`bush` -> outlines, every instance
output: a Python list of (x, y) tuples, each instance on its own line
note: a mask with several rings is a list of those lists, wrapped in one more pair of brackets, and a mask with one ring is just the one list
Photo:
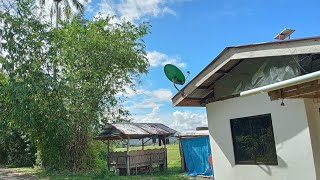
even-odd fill
[(2, 140), (0, 144), (0, 163), (4, 165), (7, 165), (13, 167), (18, 167), (33, 166), (35, 163), (36, 155), (35, 157), (36, 151), (36, 146), (32, 143), (27, 135), (16, 130), (12, 130), (11, 132), (5, 135), (2, 135)]

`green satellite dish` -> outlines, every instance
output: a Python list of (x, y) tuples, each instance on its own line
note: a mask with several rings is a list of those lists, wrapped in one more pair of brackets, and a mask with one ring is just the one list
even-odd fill
[[(176, 84), (181, 85), (183, 85), (185, 83), (186, 79), (184, 75), (180, 69), (175, 66), (171, 64), (168, 64), (164, 66), (164, 71), (166, 76), (169, 80), (173, 82), (175, 88), (179, 91), (179, 90), (176, 86)], [(189, 75), (189, 72), (188, 73)]]

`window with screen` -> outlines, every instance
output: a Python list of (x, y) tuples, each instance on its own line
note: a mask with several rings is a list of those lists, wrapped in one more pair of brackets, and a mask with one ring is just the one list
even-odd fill
[(278, 164), (277, 159), (272, 123), (271, 114), (248, 117), (233, 119), (230, 120), (231, 124), (232, 135), (234, 150), (236, 164), (259, 164), (276, 165)]

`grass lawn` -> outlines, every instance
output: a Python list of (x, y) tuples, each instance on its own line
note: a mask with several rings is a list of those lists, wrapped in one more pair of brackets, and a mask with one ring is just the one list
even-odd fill
[[(182, 180), (193, 179), (181, 173), (180, 155), (179, 150), (179, 145), (167, 145), (168, 155), (168, 169), (162, 172), (156, 171), (152, 174), (146, 174), (136, 175), (125, 177), (127, 176), (119, 176), (106, 172), (107, 171), (101, 172), (96, 172), (94, 171), (86, 173), (81, 173), (59, 172), (49, 172), (38, 169), (26, 168), (15, 168), (16, 171), (20, 172), (24, 172), (28, 173), (35, 174), (38, 179), (49, 180), (53, 179), (60, 180), (72, 179), (73, 180), (97, 179), (132, 180)], [(150, 149), (157, 148), (160, 146), (146, 146), (145, 149)], [(125, 151), (125, 148), (118, 148), (114, 151)], [(134, 147), (130, 149), (141, 149), (141, 147)]]

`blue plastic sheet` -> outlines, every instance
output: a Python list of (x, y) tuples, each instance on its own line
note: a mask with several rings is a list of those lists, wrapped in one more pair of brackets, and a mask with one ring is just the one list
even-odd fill
[(208, 176), (213, 176), (213, 169), (209, 162), (209, 157), (211, 154), (210, 144), (208, 135), (207, 137), (190, 138), (186, 139), (182, 139), (181, 143), (182, 143), (183, 150), (187, 169), (187, 174), (191, 176), (203, 175)]

